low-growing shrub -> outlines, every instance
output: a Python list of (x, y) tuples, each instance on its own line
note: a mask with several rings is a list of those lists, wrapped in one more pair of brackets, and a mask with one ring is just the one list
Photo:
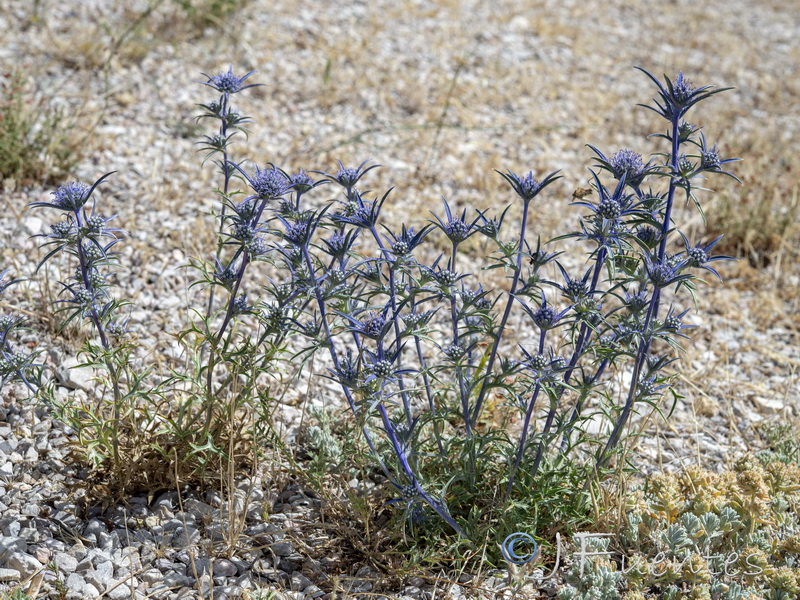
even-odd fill
[(63, 179), (80, 159), (80, 146), (72, 137), (73, 123), (68, 120), (64, 110), (55, 106), (45, 98), (32, 92), (29, 83), (19, 72), (5, 74), (0, 91), (2, 95), (0, 102), (0, 181), (12, 180), (17, 184), (29, 185), (34, 182), (47, 183)]
[[(384, 223), (380, 214), (392, 191), (372, 196), (363, 185), (377, 165), (367, 162), (329, 172), (299, 170), (291, 174), (273, 165), (250, 166), (231, 157), (234, 138), (249, 121), (231, 106), (235, 96), (253, 84), (229, 70), (204, 82), (216, 95), (199, 116), (220, 125), (203, 147), (221, 173), (218, 244), (212, 263), (198, 257), (191, 262), (209, 293), (192, 326), (178, 335), (188, 357), (186, 370), (151, 374), (135, 360), (121, 301), (111, 297), (106, 276), (114, 266), (116, 238), (105, 208), (92, 195), (110, 174), (89, 185), (74, 182), (58, 188), (52, 201), (33, 204), (61, 214), (44, 239), (48, 258), (62, 251), (72, 255), (76, 271), (64, 280), (61, 303), (70, 320), (82, 319), (93, 327), (96, 336), (82, 350), (86, 364), (98, 369), (96, 401), (63, 402), (48, 384), (39, 393), (78, 433), (78, 448), (105, 479), (127, 489), (153, 481), (130, 481), (130, 465), (147, 455), (151, 474), (179, 472), (200, 481), (216, 458), (234, 459), (236, 444), (264, 444), (270, 421), (249, 419), (269, 412), (279, 371), (293, 365), (300, 372), (312, 357), (341, 392), (351, 419), (367, 445), (372, 466), (395, 491), (388, 503), (401, 508), (412, 528), (427, 519), (419, 537), (437, 536), (448, 530), (475, 541), (524, 530), (546, 540), (557, 531), (574, 529), (592, 516), (591, 484), (628, 465), (625, 444), (634, 414), (661, 410), (679, 343), (686, 336), (686, 295), (695, 296), (700, 271), (718, 276), (711, 263), (727, 258), (712, 253), (719, 239), (691, 242), (672, 219), (674, 203), (686, 200), (700, 207), (698, 183), (707, 175), (727, 175), (727, 160), (686, 117), (689, 109), (723, 89), (694, 86), (682, 76), (661, 82), (642, 69), (658, 93), (650, 108), (668, 122), (666, 132), (653, 135), (665, 145), (647, 161), (629, 148), (607, 155), (593, 146), (592, 192), (572, 203), (580, 213), (574, 233), (533, 245), (528, 225), (536, 213), (552, 209), (549, 186), (559, 178), (557, 171), (544, 176), (499, 172), (515, 198), (511, 206), (468, 212), (443, 203), (443, 210), (424, 223)], [(495, 248), (483, 269), (508, 276), (507, 293), (487, 289), (480, 274), (466, 272), (463, 247), (474, 236), (484, 236)], [(24, 376), (35, 368), (26, 356), (11, 364), (4, 348), (5, 377)], [(438, 237), (447, 250), (437, 255), (425, 251), (429, 241)], [(488, 405), (501, 414), (499, 427), (484, 420)], [(312, 445), (330, 433), (322, 425), (308, 434)], [(505, 341), (512, 326), (524, 341), (515, 347)], [(337, 198), (326, 202), (317, 189), (336, 189)], [(560, 244), (583, 255), (565, 255)]]
[[(717, 474), (693, 466), (678, 474), (661, 474), (650, 477), (646, 484), (630, 491), (613, 547), (603, 537), (602, 561), (617, 583), (604, 597), (616, 597), (625, 589), (624, 598), (719, 598), (726, 600), (765, 598), (780, 600), (795, 598), (800, 594), (800, 531), (797, 511), (800, 499), (800, 468), (796, 462), (784, 462), (764, 453), (761, 457), (746, 455), (737, 462), (733, 470)], [(594, 585), (592, 577), (576, 578), (578, 586), (559, 595), (566, 600), (582, 597), (579, 588)], [(591, 556), (586, 566), (592, 573), (600, 568), (599, 561)]]

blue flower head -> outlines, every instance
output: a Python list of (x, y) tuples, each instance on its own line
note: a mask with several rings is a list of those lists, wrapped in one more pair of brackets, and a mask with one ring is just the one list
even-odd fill
[(672, 87), (672, 95), (676, 102), (676, 103), (683, 104), (689, 101), (696, 90), (696, 89), (691, 82), (684, 78), (683, 73), (679, 72), (678, 76)]
[(291, 175), (290, 180), (295, 191), (300, 194), (304, 193), (312, 189), (315, 184), (314, 182), (302, 168), (295, 174)]
[(219, 92), (225, 94), (233, 94), (248, 88), (257, 86), (261, 84), (255, 84), (243, 85), (246, 79), (248, 79), (255, 71), (250, 72), (241, 77), (236, 76), (232, 70), (232, 66), (230, 66), (227, 72), (222, 72), (213, 76), (202, 74), (208, 78), (208, 82), (200, 82), (213, 88)]
[(497, 171), (512, 187), (517, 194), (524, 202), (528, 202), (534, 198), (541, 190), (554, 181), (561, 177), (556, 175), (559, 171), (552, 172), (544, 178), (541, 182), (537, 181), (532, 172), (528, 172), (528, 174), (522, 177), (509, 170), (507, 173)]
[(723, 165), (741, 160), (737, 158), (722, 159), (715, 144), (709, 148), (705, 136), (702, 131), (700, 134), (700, 151), (699, 155), (700, 161), (700, 170), (726, 175), (741, 183), (740, 179), (731, 173), (722, 169)]
[(271, 169), (259, 169), (257, 166), (255, 172), (250, 178), (249, 184), (260, 199), (277, 199), (286, 193), (290, 186), (290, 182), (280, 170), (273, 166)]
[(89, 186), (83, 183), (77, 182), (70, 182), (61, 186), (52, 194), (54, 197), (54, 204), (65, 210), (76, 211), (80, 209), (88, 201)]
[(729, 88), (714, 88), (710, 86), (695, 87), (692, 83), (685, 78), (681, 71), (673, 83), (666, 75), (664, 85), (648, 71), (640, 67), (635, 67), (651, 79), (658, 88), (658, 98), (654, 100), (655, 106), (645, 106), (677, 125), (681, 119), (691, 107), (702, 100)]
[(446, 199), (442, 198), (446, 214), (446, 221), (442, 219), (434, 213), (431, 213), (437, 221), (433, 224), (441, 229), (453, 244), (458, 244), (464, 241), (478, 231), (475, 226), (480, 218), (480, 214), (471, 222), (467, 222), (465, 208), (460, 216), (453, 214)]
[(112, 171), (104, 175), (97, 180), (90, 186), (80, 182), (70, 182), (63, 185), (58, 188), (52, 193), (53, 197), (53, 202), (33, 202), (28, 206), (35, 207), (47, 207), (77, 213), (88, 201), (99, 184), (106, 180), (114, 172)]
[(376, 164), (365, 168), (365, 165), (372, 159), (368, 159), (355, 168), (349, 167), (345, 167), (341, 161), (337, 161), (339, 165), (339, 169), (336, 174), (331, 174), (319, 171), (315, 171), (329, 180), (338, 184), (347, 190), (352, 190), (363, 176), (370, 171), (381, 166)]

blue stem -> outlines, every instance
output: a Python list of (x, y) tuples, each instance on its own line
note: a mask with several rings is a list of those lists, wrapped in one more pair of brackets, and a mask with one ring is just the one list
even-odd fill
[(472, 414), (472, 426), (476, 426), (488, 388), (488, 384), (492, 374), (494, 364), (507, 321), (509, 317), (517, 286), (520, 278), (527, 220), (530, 200), (525, 200), (523, 206), (523, 211), (520, 234), (520, 238), (517, 251), (516, 268), (512, 279), (512, 283), (507, 302), (500, 325), (497, 331), (488, 362), (475, 407)]

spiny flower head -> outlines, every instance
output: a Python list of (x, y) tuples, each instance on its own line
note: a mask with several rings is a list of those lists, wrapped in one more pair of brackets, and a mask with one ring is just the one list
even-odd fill
[(218, 259), (216, 259), (216, 268), (213, 274), (214, 278), (227, 289), (232, 289), (233, 286), (237, 279), (237, 273), (232, 264), (224, 266), (220, 263)]
[(537, 181), (532, 172), (529, 172), (522, 177), (509, 170), (505, 173), (497, 171), (512, 187), (517, 194), (524, 202), (529, 202), (548, 185), (561, 177), (556, 175), (559, 171), (552, 172), (541, 181)]
[(698, 247), (694, 247), (689, 249), (688, 249), (687, 253), (689, 261), (689, 266), (695, 267), (700, 266), (707, 262), (709, 257), (705, 249)]
[(89, 264), (102, 260), (105, 256), (104, 250), (98, 245), (87, 240), (81, 246), (82, 254)]
[(234, 222), (232, 230), (232, 237), (241, 241), (246, 241), (251, 240), (255, 236), (256, 230), (249, 222)]
[(722, 174), (731, 177), (741, 184), (741, 182), (736, 176), (729, 172), (722, 169), (723, 165), (740, 160), (736, 158), (722, 159), (717, 149), (716, 143), (710, 148), (703, 132), (701, 132), (699, 145), (700, 149), (700, 169), (706, 171)]
[(302, 194), (310, 190), (315, 186), (314, 182), (302, 168), (296, 173), (290, 176), (290, 180), (293, 188), (298, 194)]
[(465, 355), (466, 351), (464, 347), (461, 344), (455, 343), (453, 344), (446, 345), (441, 348), (442, 352), (447, 359), (453, 362), (457, 362)]
[(644, 253), (645, 268), (649, 281), (657, 288), (664, 288), (672, 284), (681, 282), (692, 277), (688, 274), (681, 274), (681, 270), (686, 266), (686, 261), (679, 256), (665, 256), (663, 260), (658, 260), (658, 257), (654, 257)]
[(383, 236), (390, 242), (392, 254), (399, 259), (403, 259), (409, 257), (413, 250), (419, 246), (430, 231), (432, 226), (427, 225), (417, 232), (414, 228), (407, 228), (404, 223), (401, 228), (400, 236), (387, 229), (388, 236)]
[(585, 298), (589, 292), (589, 278), (591, 270), (587, 271), (582, 278), (578, 278), (572, 279), (561, 264), (556, 262), (564, 278), (565, 284), (559, 286), (566, 298), (573, 302), (577, 302)]
[(437, 214), (432, 213), (435, 219), (434, 225), (442, 230), (450, 241), (454, 244), (458, 244), (464, 241), (478, 230), (474, 227), (480, 218), (480, 214), (476, 219), (470, 223), (466, 221), (466, 209), (463, 210), (460, 216), (454, 215), (446, 199), (442, 198), (446, 215), (445, 219), (440, 218)]
[(561, 312), (557, 312), (553, 307), (548, 304), (543, 291), (540, 291), (541, 302), (539, 307), (535, 310), (530, 307), (518, 296), (516, 296), (517, 301), (522, 305), (523, 309), (528, 315), (539, 329), (544, 332), (555, 327), (562, 318), (570, 311), (572, 307), (568, 307)]
[(285, 222), (286, 229), (283, 235), (285, 239), (295, 246), (302, 246), (307, 241), (310, 231), (310, 222), (302, 220), (301, 221), (291, 222)]
[(624, 303), (628, 310), (633, 314), (637, 314), (644, 310), (648, 305), (649, 301), (646, 290), (642, 290), (634, 294), (631, 294), (625, 291), (625, 298)]
[(400, 257), (404, 256), (408, 254), (410, 250), (408, 243), (402, 240), (397, 240), (392, 246), (392, 251), (396, 256)]
[(460, 219), (454, 219), (444, 225), (443, 229), (447, 237), (454, 243), (458, 243), (467, 239), (471, 233), (469, 225), (464, 221)]
[(624, 176), (629, 183), (640, 182), (642, 174), (644, 173), (645, 167), (641, 155), (629, 149), (621, 149), (612, 155), (609, 162), (617, 179), (621, 179)]
[(324, 252), (341, 261), (346, 257), (359, 233), (358, 230), (352, 230), (344, 234), (336, 230), (329, 238), (322, 240), (324, 247), (322, 248)]
[(246, 294), (241, 294), (236, 297), (233, 301), (232, 306), (232, 310), (233, 314), (246, 314), (251, 312), (251, 308), (247, 301)]
[(716, 149), (716, 144), (711, 148), (701, 153), (701, 168), (708, 170), (716, 170), (720, 168), (721, 160), (719, 153)]
[(680, 139), (682, 140), (686, 140), (699, 128), (685, 121), (682, 121), (679, 126), (678, 130)]
[[(638, 190), (647, 175), (654, 171), (650, 163), (644, 164), (641, 155), (627, 148), (620, 149), (608, 158), (596, 146), (588, 145), (596, 155), (595, 159), (599, 168), (609, 172), (622, 184)], [(620, 193), (613, 194), (619, 201), (621, 198)], [(599, 186), (597, 180), (594, 185)], [(622, 185), (618, 188), (621, 192)]]
[(691, 82), (684, 78), (683, 73), (679, 72), (678, 76), (672, 87), (672, 95), (677, 104), (683, 105), (690, 100), (696, 89)]
[(393, 374), (394, 370), (392, 363), (388, 360), (380, 359), (369, 364), (368, 367), (375, 376), (376, 378), (381, 379), (389, 378)]
[(382, 207), (391, 192), (391, 189), (380, 198), (372, 201), (366, 200), (357, 192), (354, 193), (355, 198), (350, 198), (344, 205), (344, 209), (340, 212), (333, 215), (333, 220), (339, 224), (349, 224), (361, 228), (369, 229), (377, 225)]
[(357, 169), (342, 166), (334, 177), (336, 182), (344, 187), (351, 188), (358, 182), (360, 175)]
[(657, 87), (659, 98), (654, 100), (655, 107), (651, 106), (646, 106), (677, 126), (684, 115), (691, 107), (704, 99), (731, 88), (719, 88), (715, 89), (710, 86), (695, 87), (680, 71), (674, 82), (665, 76), (663, 84), (649, 72), (640, 67), (636, 67), (652, 80)]
[(544, 370), (548, 366), (549, 362), (548, 358), (543, 354), (536, 353), (538, 354), (529, 355), (527, 362), (528, 366), (532, 369), (538, 371)]
[(233, 206), (233, 209), (240, 221), (248, 222), (256, 215), (256, 204), (254, 198), (248, 198)]
[(541, 329), (548, 329), (552, 327), (556, 321), (556, 311), (550, 306), (544, 305), (534, 312), (533, 319), (535, 324)]
[(105, 331), (109, 334), (114, 337), (119, 338), (125, 335), (128, 331), (127, 327), (128, 323), (128, 319), (124, 321), (111, 321), (106, 324)]
[(93, 291), (85, 287), (81, 286), (73, 289), (73, 297), (72, 301), (77, 304), (81, 306), (86, 306), (90, 305), (93, 301), (95, 297)]
[(266, 254), (269, 248), (266, 242), (263, 237), (257, 236), (246, 241), (244, 245), (251, 257), (257, 257)]
[(98, 215), (93, 215), (86, 219), (83, 230), (85, 234), (98, 233), (102, 232), (104, 228), (107, 221)]
[(378, 339), (383, 335), (387, 321), (386, 316), (383, 314), (370, 311), (365, 318), (361, 320), (360, 327), (360, 331), (366, 336), (374, 339)]
[(72, 221), (63, 220), (55, 223), (51, 225), (52, 236), (56, 238), (63, 239), (69, 239), (74, 232), (74, 225)]
[(415, 500), (419, 495), (417, 489), (415, 485), (406, 485), (401, 488), (401, 501), (406, 502), (411, 502)]
[(74, 212), (80, 209), (87, 201), (90, 188), (86, 184), (79, 182), (70, 182), (61, 186), (52, 194), (54, 198), (54, 203), (57, 207)]
[(622, 208), (617, 200), (611, 197), (604, 197), (599, 203), (597, 209), (597, 213), (605, 219), (609, 220), (619, 218), (622, 212)]
[(9, 315), (0, 315), (0, 334), (6, 334), (4, 333), (14, 327), (17, 323), (21, 321), (21, 318), (16, 318)]
[(424, 311), (426, 312), (407, 314), (403, 316), (403, 321), (405, 325), (406, 331), (412, 330), (427, 325), (434, 313), (433, 311)]
[(248, 79), (255, 71), (250, 72), (241, 77), (236, 76), (232, 70), (232, 66), (230, 66), (227, 72), (221, 72), (213, 76), (204, 75), (208, 78), (208, 82), (200, 82), (224, 94), (233, 94), (248, 88), (257, 86), (258, 84), (243, 85), (246, 79)]
[(277, 199), (286, 193), (290, 187), (290, 183), (285, 174), (272, 165), (272, 168), (259, 169), (257, 166), (255, 173), (249, 179), (250, 185), (259, 198), (264, 199)]
[(377, 164), (364, 168), (371, 159), (368, 159), (355, 168), (350, 167), (346, 167), (338, 160), (339, 169), (336, 174), (331, 174), (323, 172), (316, 172), (345, 188), (348, 192), (353, 189), (361, 178), (367, 173), (373, 169), (381, 166)]
[(339, 364), (339, 368), (333, 371), (336, 380), (341, 384), (350, 388), (355, 388), (360, 386), (360, 377), (359, 362), (357, 358), (353, 356), (351, 348), (347, 348)]
[(637, 388), (638, 388), (639, 396), (644, 398), (653, 396), (658, 388), (655, 382), (655, 378), (647, 378), (639, 381)]
[(10, 352), (5, 354), (6, 358), (0, 358), (0, 374), (4, 379), (8, 376), (16, 373), (28, 365), (29, 356), (18, 352), (14, 353)]
[(676, 332), (680, 330), (682, 326), (682, 321), (679, 315), (670, 315), (665, 318), (664, 324), (664, 328), (670, 331)]
[(58, 187), (52, 194), (53, 198), (53, 202), (45, 202), (39, 201), (30, 203), (30, 207), (48, 207), (77, 213), (87, 203), (94, 191), (104, 180), (114, 173), (110, 172), (104, 175), (97, 180), (90, 186), (80, 182), (69, 182)]
[(723, 260), (734, 260), (729, 256), (711, 256), (710, 252), (722, 238), (721, 235), (705, 245), (699, 244), (692, 246), (684, 233), (679, 231), (685, 245), (685, 255), (682, 255), (688, 267), (702, 269), (710, 272), (721, 280), (721, 276), (715, 269), (708, 265), (708, 263)]
[(463, 277), (454, 271), (447, 269), (439, 269), (441, 270), (431, 271), (432, 276), (441, 288), (449, 288), (455, 284), (459, 279)]
[(636, 230), (636, 237), (642, 244), (648, 248), (653, 248), (661, 240), (661, 234), (655, 228), (645, 225), (639, 225)]

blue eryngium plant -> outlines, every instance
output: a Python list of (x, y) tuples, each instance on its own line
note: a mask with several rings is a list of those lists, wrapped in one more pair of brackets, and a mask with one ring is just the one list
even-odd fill
[[(336, 382), (378, 468), (400, 495), (388, 502), (402, 506), (415, 523), (432, 511), (461, 536), (475, 535), (475, 524), (491, 513), (538, 521), (556, 514), (559, 503), (582, 497), (581, 485), (602, 478), (625, 437), (631, 416), (645, 405), (657, 409), (672, 376), (666, 371), (687, 328), (680, 291), (695, 295), (699, 269), (720, 276), (709, 264), (729, 257), (710, 255), (717, 241), (690, 241), (672, 217), (678, 191), (698, 206), (697, 185), (706, 175), (732, 175), (722, 167), (736, 159), (722, 159), (700, 128), (683, 120), (690, 108), (723, 89), (692, 86), (683, 76), (662, 82), (645, 71), (659, 92), (652, 109), (668, 122), (667, 132), (656, 134), (668, 147), (645, 162), (640, 154), (625, 148), (608, 156), (593, 146), (595, 165), (590, 171), (591, 195), (572, 203), (582, 214), (574, 232), (545, 244), (531, 241), (527, 228), (540, 198), (560, 176), (558, 170), (543, 177), (498, 171), (518, 200), (492, 217), (485, 211), (454, 210), (445, 199), (443, 213), (416, 227), (383, 222), (381, 212), (391, 193), (373, 197), (362, 190), (362, 180), (378, 166), (369, 161), (331, 173), (300, 170), (292, 175), (272, 164), (254, 168), (230, 158), (230, 140), (246, 120), (231, 108), (231, 96), (251, 86), (230, 70), (202, 82), (220, 94), (219, 99), (200, 106), (220, 127), (203, 145), (221, 173), (218, 244), (210, 262), (197, 260), (202, 283), (223, 296), (219, 307), (212, 292), (198, 323), (180, 337), (199, 339), (195, 374), (182, 379), (203, 401), (182, 410), (184, 429), (202, 432), (192, 448), (213, 448), (222, 398), (231, 397), (236, 406), (270, 397), (262, 382), (278, 357), (288, 355), (299, 365), (316, 353), (327, 358), (326, 377)], [(85, 208), (94, 187), (73, 184), (60, 188), (50, 206), (66, 213), (46, 242), (74, 255), (80, 265), (73, 280), (64, 283), (67, 306), (90, 321), (103, 339), (116, 305), (106, 297), (102, 272), (115, 239), (105, 220)], [(510, 281), (507, 292), (495, 292), (465, 270), (463, 255), (478, 235), (497, 247), (486, 269), (503, 269)], [(565, 255), (550, 248), (565, 239), (584, 249), (589, 262), (575, 273)], [(323, 183), (338, 187), (342, 196), (324, 204), (313, 193)], [(424, 249), (435, 235), (445, 242), (446, 251), (439, 256)], [(609, 384), (616, 373), (629, 382), (621, 395)], [(499, 426), (486, 416), (487, 406), (506, 415)], [(518, 227), (509, 240), (505, 231), (513, 214), (519, 213)], [(269, 279), (249, 267), (258, 262), (268, 264)], [(600, 418), (599, 433), (590, 433), (585, 422)], [(522, 345), (506, 340), (512, 325)], [(506, 426), (517, 416), (517, 429)]]
[[(34, 362), (40, 352), (36, 351), (28, 353), (15, 349), (15, 342), (16, 332), (26, 329), (25, 320), (21, 317), (17, 317), (10, 314), (0, 314), (0, 391), (8, 382), (21, 381), (30, 391), (35, 393), (39, 384), (41, 373), (40, 365)], [(2, 299), (7, 288), (21, 281), (8, 276), (10, 269), (0, 272), (0, 299)]]

